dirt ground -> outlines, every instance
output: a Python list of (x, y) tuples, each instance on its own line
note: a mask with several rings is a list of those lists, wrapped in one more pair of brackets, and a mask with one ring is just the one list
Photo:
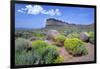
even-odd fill
[(59, 54), (64, 57), (64, 61), (65, 63), (68, 62), (81, 62), (90, 61), (94, 61), (94, 45), (89, 43), (86, 43), (86, 47), (88, 51), (88, 54), (83, 56), (75, 57), (74, 57), (67, 52), (64, 47), (59, 47), (60, 49)]

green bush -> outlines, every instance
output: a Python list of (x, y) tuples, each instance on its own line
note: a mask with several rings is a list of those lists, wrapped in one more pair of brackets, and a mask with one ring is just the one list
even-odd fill
[(61, 46), (62, 45), (63, 47), (64, 42), (66, 38), (66, 37), (62, 35), (57, 35), (59, 36), (54, 37), (54, 40), (56, 44)]
[(72, 33), (67, 36), (69, 38), (79, 38), (79, 34), (77, 33)]
[(87, 54), (87, 50), (84, 43), (80, 40), (76, 38), (69, 38), (65, 40), (64, 44), (65, 48), (69, 51), (68, 52), (74, 56), (85, 55)]
[(23, 33), (22, 38), (23, 38), (27, 39), (33, 36), (32, 35), (30, 32), (23, 32), (22, 35)]
[[(16, 51), (15, 52), (15, 64), (18, 65), (27, 65), (42, 64), (48, 64), (55, 63), (59, 63), (63, 61), (62, 57), (59, 57), (59, 50), (57, 46), (51, 45), (48, 44), (41, 40), (36, 40), (32, 42), (32, 49), (30, 51), (26, 51), (24, 47), (24, 50), (23, 47), (20, 51), (20, 53)], [(19, 37), (17, 40), (19, 41)], [(24, 39), (20, 38), (21, 39), (23, 40)]]
[(75, 29), (69, 28), (71, 29), (65, 29), (63, 35), (67, 36), (68, 35), (71, 33), (73, 33)]
[(46, 49), (45, 54), (43, 56), (43, 60), (45, 64), (47, 64), (54, 63), (54, 62), (57, 58), (59, 56), (58, 49), (56, 46), (52, 45), (48, 45)]
[(25, 51), (23, 51), (20, 53), (15, 52), (15, 64), (18, 65), (31, 65), (35, 63), (36, 61), (36, 57), (34, 57), (34, 55), (31, 51), (27, 52)]
[(34, 31), (33, 36), (38, 37), (44, 37), (44, 34), (39, 32), (35, 32)]
[(64, 57), (60, 56), (58, 56), (54, 63), (62, 63), (64, 61)]
[(15, 50), (16, 52), (20, 52), (28, 48), (29, 44), (28, 40), (27, 40), (23, 38), (17, 38), (15, 41)]
[(32, 47), (35, 49), (43, 47), (46, 47), (48, 44), (42, 40), (36, 40), (32, 42)]
[(89, 42), (93, 44), (94, 44), (94, 32), (90, 32), (88, 33), (89, 35)]
[(17, 38), (20, 37), (18, 38), (23, 38), (27, 39), (33, 36), (32, 33), (33, 32), (25, 31), (16, 31), (15, 34), (16, 39)]
[(34, 53), (34, 54), (38, 55), (38, 56), (37, 60), (40, 61), (36, 64), (48, 64), (53, 63), (55, 59), (56, 59), (59, 54), (58, 53), (58, 48), (56, 46), (52, 45), (50, 45), (41, 40), (37, 40), (33, 42), (32, 45), (32, 49)]

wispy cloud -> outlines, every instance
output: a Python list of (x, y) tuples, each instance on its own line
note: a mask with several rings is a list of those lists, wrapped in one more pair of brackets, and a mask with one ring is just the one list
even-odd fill
[(35, 15), (39, 14), (43, 14), (53, 16), (55, 15), (60, 16), (61, 14), (60, 10), (59, 9), (55, 9), (45, 10), (42, 6), (38, 5), (26, 5), (25, 8), (18, 9), (17, 11), (20, 13), (25, 13)]
[(23, 13), (25, 11), (19, 10), (17, 10), (18, 12)]
[(59, 9), (54, 9), (56, 10), (52, 9), (49, 9), (51, 10), (46, 11), (48, 10), (42, 10), (41, 13), (44, 14), (51, 15), (52, 16), (56, 15), (60, 16), (61, 15), (61, 11), (60, 13)]

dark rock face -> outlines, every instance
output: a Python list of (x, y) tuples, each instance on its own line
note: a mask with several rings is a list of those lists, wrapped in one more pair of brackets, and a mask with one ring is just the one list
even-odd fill
[(88, 42), (89, 40), (89, 36), (87, 32), (81, 32), (80, 35), (80, 39), (85, 42)]
[(64, 26), (68, 24), (68, 23), (55, 19), (51, 18), (49, 18), (48, 20), (47, 18), (46, 25), (49, 26), (55, 25), (58, 26)]

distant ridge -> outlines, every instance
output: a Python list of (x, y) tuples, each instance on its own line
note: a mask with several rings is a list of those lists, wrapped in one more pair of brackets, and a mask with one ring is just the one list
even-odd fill
[(48, 18), (46, 21), (46, 26), (94, 26), (94, 23), (87, 25), (75, 24), (73, 24), (75, 23), (71, 24), (67, 22), (56, 19), (52, 18)]
[(46, 20), (46, 26), (56, 25), (59, 26), (57, 25), (63, 26), (68, 25), (68, 23), (63, 21), (52, 18), (50, 18)]

